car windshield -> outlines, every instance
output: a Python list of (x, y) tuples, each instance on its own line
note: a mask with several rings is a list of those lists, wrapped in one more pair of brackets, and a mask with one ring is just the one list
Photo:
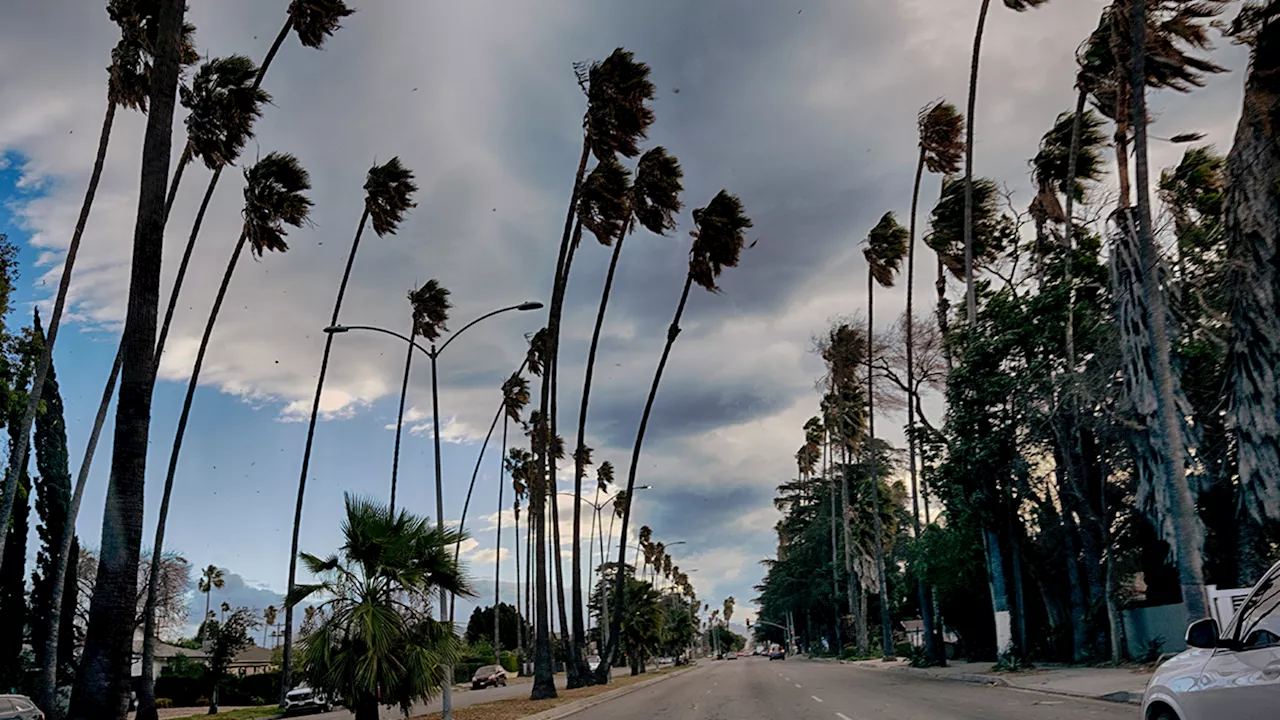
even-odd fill
[[(1188, 624), (1207, 657), (1280, 645), (1280, 582), (1245, 600), (1280, 558), (1280, 0), (12, 0), (0, 3), (0, 565), (0, 688), (53, 717), (84, 718), (127, 706), (140, 718), (287, 704), (297, 713), (339, 704), (364, 719), (378, 706), (465, 720), (471, 700), (526, 700), (530, 716), (608, 685), (661, 679), (616, 702), (625, 712), (770, 717), (799, 704), (831, 717), (997, 717), (1004, 689), (929, 707), (940, 691), (901, 692), (893, 673), (857, 680), (868, 665), (1022, 680), (1030, 667), (1049, 686), (1087, 668), (1114, 699), (1186, 649)], [(1078, 720), (1088, 702), (1028, 707)]]

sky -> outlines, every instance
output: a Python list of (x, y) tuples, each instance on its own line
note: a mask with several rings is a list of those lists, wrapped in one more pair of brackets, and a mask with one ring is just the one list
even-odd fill
[[(908, 216), (916, 152), (916, 113), (937, 98), (964, 105), (977, 2), (950, 0), (647, 1), (364, 0), (320, 52), (287, 39), (262, 85), (272, 96), (241, 165), (274, 151), (294, 153), (311, 174), (312, 224), (289, 233), (289, 252), (240, 260), (204, 366), (178, 471), (165, 544), (198, 568), (217, 564), (234, 580), (213, 599), (253, 607), (277, 604), (287, 584), (290, 532), (308, 413), (335, 291), (362, 208), (364, 176), (370, 166), (397, 156), (418, 176), (417, 204), (394, 236), (364, 235), (340, 321), (408, 331), (407, 291), (434, 277), (452, 292), (451, 329), (497, 307), (547, 298), (579, 149), (584, 102), (572, 66), (624, 46), (653, 68), (655, 122), (643, 147), (664, 146), (683, 164), (685, 210), (668, 238), (639, 231), (623, 252), (600, 347), (586, 440), (597, 462), (610, 460), (624, 479), (644, 400), (684, 278), (692, 211), (723, 188), (740, 196), (754, 225), (739, 267), (726, 270), (718, 296), (694, 289), (658, 395), (638, 467), (634, 528), (647, 523), (712, 607), (734, 595), (744, 618), (775, 546), (773, 488), (792, 477), (804, 421), (819, 409), (815, 382), (823, 371), (812, 342), (834, 319), (866, 312), (866, 276), (859, 243), (886, 210)], [(118, 31), (99, 3), (55, 0), (6, 6), (0, 26), (0, 228), (21, 250), (21, 275), (10, 326), (28, 323), (32, 305), (49, 307), (92, 164), (105, 106), (105, 70)], [(1073, 107), (1073, 51), (1095, 25), (1104, 0), (1057, 0), (1034, 12), (1014, 13), (995, 3), (987, 26), (976, 118), (975, 173), (1006, 183), (1019, 210), (1031, 200), (1027, 162), (1057, 114)], [(66, 405), (73, 473), (80, 460), (124, 318), (144, 116), (121, 110), (81, 251), (55, 362)], [(392, 337), (352, 333), (335, 338), (307, 486), (300, 547), (324, 555), (340, 545), (343, 493), (387, 497), (404, 349)], [(524, 358), (525, 338), (545, 321), (543, 313), (507, 313), (479, 324), (439, 357), (445, 518), (456, 521), (504, 380)], [(172, 437), (203, 325), (239, 226), (242, 178), (239, 167), (225, 172), (209, 210), (180, 302), (154, 397), (144, 541), (150, 547)], [(1214, 59), (1232, 69), (1192, 96), (1153, 95), (1153, 137), (1198, 131), (1224, 151), (1229, 148), (1242, 92), (1244, 51), (1221, 40)], [(197, 50), (205, 57), (242, 53), (259, 62), (285, 19), (286, 0), (190, 0)], [(588, 238), (574, 264), (566, 300), (559, 403), (565, 418), (576, 416), (585, 357), (609, 252)], [(494, 562), (500, 557), (503, 600), (514, 600), (508, 483), (503, 548), (495, 546), (499, 460), (493, 445), (480, 466), (463, 555), (482, 604), (492, 603)], [(435, 519), (428, 367), (417, 361), (411, 377), (397, 504)], [(162, 292), (166, 297), (209, 172), (195, 164), (187, 170), (166, 233)], [(77, 530), (87, 548), (98, 545), (109, 462), (108, 426), (85, 495)], [(891, 327), (906, 301), (902, 282), (876, 295), (876, 324)], [(916, 307), (933, 307), (932, 262), (917, 262)], [(1153, 140), (1152, 168), (1176, 164), (1181, 149)], [(890, 414), (877, 423), (881, 434), (901, 445), (903, 418)], [(927, 176), (922, 190), (921, 231), (939, 179)], [(566, 544), (573, 499), (560, 497)], [(175, 159), (183, 137), (181, 107), (175, 125)], [(571, 468), (558, 487), (572, 490)]]

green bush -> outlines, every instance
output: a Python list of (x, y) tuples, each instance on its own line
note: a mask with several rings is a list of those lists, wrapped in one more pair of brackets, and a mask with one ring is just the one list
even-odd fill
[(900, 642), (895, 644), (895, 655), (898, 657), (910, 657), (913, 646), (908, 642)]
[(489, 662), (470, 662), (460, 663), (454, 666), (454, 679), (455, 683), (469, 683), (478, 668), (493, 664), (491, 659)]
[(503, 651), (500, 655), (501, 666), (510, 673), (514, 673), (518, 671), (518, 659), (515, 653), (509, 651)]
[(173, 707), (173, 701), (169, 698), (160, 697), (156, 699), (155, 704), (157, 709), (168, 709)]

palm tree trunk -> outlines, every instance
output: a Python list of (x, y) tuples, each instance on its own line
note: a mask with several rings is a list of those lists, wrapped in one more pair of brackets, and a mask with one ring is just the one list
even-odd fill
[(836, 485), (830, 473), (829, 453), (830, 449), (826, 429), (824, 429), (823, 446), (823, 476), (830, 485), (830, 534), (833, 592), (832, 599), (835, 618), (835, 647), (837, 660), (843, 657), (842, 622), (840, 607), (839, 572), (838, 568), (839, 548), (837, 529), (837, 509), (838, 495)]
[[(334, 337), (333, 333), (326, 333), (324, 350), (311, 412), (298, 486), (298, 490), (292, 532), (291, 551), (289, 560), (288, 593), (292, 593), (296, 583), (296, 576), (299, 535), (309, 462), (324, 383)], [(337, 325), (344, 296), (365, 225), (369, 216), (369, 212), (366, 206), (359, 222), (340, 283), (329, 326)], [(285, 604), (283, 664), (281, 674), (281, 701), (291, 687), (291, 674), (293, 623), (293, 606)]]
[(192, 159), (192, 153), (189, 145), (183, 149), (176, 167), (173, 172), (168, 191), (165, 206), (165, 213), (166, 221), (169, 216), (186, 167)]
[[(157, 520), (144, 613), (143, 674), (144, 679), (150, 674), (147, 670), (153, 657), (153, 643), (145, 641), (155, 637), (155, 613), (159, 589), (165, 531), (173, 487), (180, 453), (202, 367), (213, 330), (240, 256), (247, 241), (247, 231), (242, 231), (229, 261), (207, 321), (189, 381), (173, 442)], [(141, 703), (139, 713), (144, 715), (143, 720), (155, 720), (149, 714), (155, 712), (154, 697), (145, 712)], [(154, 696), (154, 678), (150, 689)]]
[[(87, 222), (105, 161), (117, 106), (108, 99), (94, 165), (73, 236), (72, 245), (77, 247)], [(52, 593), (51, 608), (61, 608), (61, 597), (79, 505), (88, 473), (83, 471), (78, 478), (52, 574)], [(43, 708), (57, 708), (57, 652), (60, 627), (56, 620), (45, 624), (43, 661), (40, 668), (38, 705)], [(17, 482), (7, 481), (4, 508), (0, 513), (4, 519), (3, 527), (7, 527), (16, 493)], [(94, 447), (104, 422), (110, 398), (102, 406), (90, 438), (90, 447)], [(113, 371), (118, 374), (123, 355), (118, 352)], [(0, 536), (0, 557), (3, 557), (4, 538)], [(6, 491), (11, 486), (16, 492), (12, 496)]]
[[(79, 674), (71, 699), (71, 718), (127, 717), (127, 678), (120, 670), (128, 656), (136, 607), (136, 584), (144, 504), (144, 487), (154, 375), (154, 351), (165, 218), (164, 207), (172, 141), (172, 125), (179, 71), (180, 38), (186, 4), (181, 0), (166, 0), (159, 5), (157, 50), (151, 77), (150, 108), (143, 148), (141, 181), (134, 240), (128, 310), (122, 341), (122, 379), (115, 426), (112, 466), (104, 513), (98, 571)], [(30, 395), (36, 403), (45, 377), (79, 239), (90, 206), (86, 203), (69, 252), (42, 360)], [(35, 408), (29, 405), (15, 467), (20, 468)], [(93, 177), (99, 178), (103, 146)]]
[(850, 612), (855, 617), (855, 639), (857, 654), (861, 657), (868, 652), (864, 613), (857, 593), (860, 582), (853, 566), (853, 546), (850, 519), (850, 504), (848, 474), (848, 447), (842, 440), (842, 459), (840, 477), (842, 528), (844, 543), (844, 558), (847, 600)]
[[(1065, 255), (1064, 260), (1064, 275), (1069, 295), (1066, 326), (1066, 349), (1068, 364), (1068, 373), (1074, 373), (1076, 362), (1075, 354), (1074, 317), (1075, 290), (1073, 281), (1074, 237), (1074, 210), (1075, 180), (1078, 169), (1078, 157), (1082, 142), (1083, 117), (1085, 112), (1088, 93), (1082, 81), (1078, 83), (1078, 92), (1069, 151), (1065, 205), (1066, 224), (1064, 230)], [(1078, 416), (1072, 420), (1078, 424)]]
[[(392, 516), (395, 515), (396, 496), (399, 460), (404, 413), (414, 349), (415, 349), (413, 342), (407, 344), (405, 364), (402, 379), (402, 385), (398, 410), (394, 446), (389, 509)], [(412, 328), (409, 337), (413, 337), (414, 332)]]
[[(919, 195), (925, 164), (925, 149), (921, 148), (913, 187), (907, 258), (906, 285), (906, 327), (907, 399), (908, 413), (907, 422), (908, 460), (912, 497), (914, 537), (918, 540), (921, 534), (920, 511), (920, 486), (917, 474), (917, 451), (915, 413), (915, 398), (916, 390), (914, 360), (914, 261)], [(946, 663), (935, 632), (935, 622), (926, 579), (921, 575), (917, 578), (918, 600), (921, 608), (926, 654), (932, 664)]]
[(883, 522), (881, 516), (881, 501), (878, 477), (878, 463), (875, 439), (874, 378), (874, 278), (868, 271), (868, 379), (868, 423), (869, 441), (867, 445), (870, 474), (870, 497), (872, 501), (873, 530), (875, 534), (875, 547), (879, 593), (879, 601), (883, 655), (886, 659), (894, 657), (894, 647), (885, 562)]
[(967, 125), (965, 149), (966, 156), (965, 167), (965, 206), (963, 231), (965, 256), (966, 298), (967, 321), (970, 326), (976, 325), (977, 318), (973, 260), (973, 211), (974, 201), (973, 178), (974, 135), (976, 102), (982, 40), (991, 0), (982, 0), (974, 40), (971, 67), (966, 121)]
[[(15, 454), (10, 463), (5, 481), (3, 502), (0, 506), (0, 528), (8, 528), (16, 500), (19, 472), (26, 464), (32, 426), (40, 404), (45, 379), (52, 361), (52, 354), (66, 302), (75, 263), (103, 169), (116, 109), (109, 97), (94, 165), (73, 235), (66, 253), (54, 306), (32, 384), (28, 393), (28, 400), (20, 422)], [(3, 531), (0, 535), (0, 559), (3, 555), (8, 533)]]
[[(554, 698), (557, 694), (554, 682), (553, 667), (554, 657), (550, 642), (549, 608), (546, 598), (547, 583), (545, 509), (546, 497), (545, 488), (531, 488), (531, 514), (535, 523), (534, 554), (536, 620), (534, 658), (534, 678), (530, 699), (535, 700)], [(542, 443), (535, 443), (539, 448), (536, 452), (543, 453)], [(545, 482), (545, 477), (539, 482)]]
[[(526, 607), (522, 608), (520, 544), (520, 521), (518, 509), (515, 509), (513, 522), (515, 565), (515, 602), (517, 614), (517, 627), (516, 631), (517, 643), (517, 677), (524, 677), (524, 632)], [(518, 508), (518, 504), (514, 504), (513, 509)], [(504, 420), (504, 435), (506, 429)], [(518, 503), (518, 495), (515, 502)]]
[[(616, 239), (602, 292), (587, 358), (579, 415), (575, 459), (575, 498), (573, 548), (573, 582), (572, 592), (575, 634), (577, 638), (583, 638), (581, 570), (581, 551), (579, 535), (579, 510), (583, 477), (585, 470), (581, 451), (585, 446), (585, 434), (593, 374), (600, 336), (615, 274), (626, 233), (625, 224)], [(584, 681), (594, 685), (596, 678), (589, 668), (584, 668)], [(597, 502), (599, 493), (597, 488)]]
[(495, 571), (494, 640), (495, 664), (501, 665), (500, 618), (500, 577), (502, 514), (504, 490), (504, 460), (506, 452), (508, 425), (507, 418), (504, 418), (501, 451), (499, 458), (499, 473), (498, 482), (499, 488), (498, 505), (498, 515), (495, 539)]
[[(1157, 435), (1167, 460), (1169, 490), (1175, 506), (1168, 509), (1173, 515), (1176, 561), (1185, 609), (1189, 620), (1193, 621), (1208, 617), (1208, 603), (1204, 582), (1202, 550), (1203, 540), (1199, 528), (1196, 504), (1187, 479), (1184, 458), (1185, 443), (1176, 405), (1165, 300), (1160, 280), (1161, 261), (1153, 237), (1147, 149), (1145, 52), (1135, 50), (1132, 54), (1129, 78), (1135, 136), (1135, 171), (1138, 237), (1143, 267), (1142, 282), (1147, 300), (1156, 385), (1159, 395), (1160, 428)], [(1145, 2), (1131, 2), (1133, 49), (1145, 48), (1147, 26)]]
[[(640, 421), (628, 472), (627, 492), (619, 538), (618, 570), (615, 581), (615, 597), (623, 599), (625, 590), (625, 574), (622, 570), (626, 557), (626, 540), (634, 497), (636, 475), (645, 433), (662, 376), (673, 345), (681, 330), (679, 324), (686, 306), (693, 279), (692, 273), (688, 273), (675, 315), (667, 333), (667, 338)], [(596, 680), (598, 684), (606, 684), (608, 679), (608, 668), (617, 649), (617, 639), (620, 634), (624, 603), (620, 600), (611, 618), (610, 640), (601, 658), (601, 665), (596, 670)]]

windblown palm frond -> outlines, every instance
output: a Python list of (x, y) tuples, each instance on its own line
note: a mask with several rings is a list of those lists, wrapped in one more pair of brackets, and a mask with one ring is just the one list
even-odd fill
[(292, 0), (288, 9), (289, 16), (301, 44), (307, 47), (318, 49), (340, 28), (342, 19), (355, 13), (355, 8), (349, 8), (343, 0)]
[[(964, 279), (964, 183), (962, 179), (945, 179), (940, 199), (931, 214), (931, 231), (925, 237), (926, 244), (937, 253), (945, 266), (957, 278)], [(997, 208), (997, 185), (987, 178), (975, 178), (973, 182), (973, 251), (975, 269), (983, 266), (998, 255), (1009, 231), (1007, 219), (1000, 215)]]
[(683, 207), (679, 196), (683, 190), (681, 166), (676, 158), (668, 154), (665, 148), (659, 146), (645, 152), (638, 161), (634, 180), (630, 188), (629, 199), (630, 212), (634, 222), (657, 234), (663, 235), (676, 228), (675, 217)]
[(614, 481), (614, 467), (610, 461), (604, 461), (597, 469), (597, 477), (598, 487), (601, 492), (607, 492), (609, 487)]
[(198, 69), (189, 85), (180, 87), (181, 104), (190, 111), (185, 120), (188, 136), (185, 150), (193, 157), (200, 158), (209, 169), (215, 170), (226, 165), (234, 164), (252, 133), (254, 123), (262, 114), (262, 105), (271, 99), (267, 92), (254, 86), (259, 68), (246, 56), (234, 55), (208, 61)]
[(863, 254), (868, 263), (870, 272), (875, 281), (883, 287), (891, 287), (908, 250), (908, 231), (896, 221), (895, 214), (891, 211), (886, 213), (868, 235)]
[(754, 224), (745, 216), (743, 206), (738, 197), (722, 189), (713, 199), (707, 207), (695, 209), (692, 216), (697, 230), (689, 232), (694, 239), (690, 255), (689, 273), (696, 284), (711, 292), (718, 292), (717, 280), (725, 267), (736, 267), (745, 242), (744, 231)]
[(625, 228), (629, 213), (628, 201), (632, 174), (612, 155), (598, 163), (583, 181), (578, 202), (577, 215), (582, 227), (591, 232), (602, 245), (610, 246)]
[(408, 298), (412, 311), (413, 337), (422, 337), (429, 341), (433, 342), (439, 338), (442, 332), (447, 331), (447, 320), (452, 306), (448, 299), (450, 292), (434, 279), (430, 279), (421, 287), (408, 293)]
[(390, 233), (394, 233), (408, 210), (417, 206), (412, 200), (413, 195), (418, 189), (412, 171), (405, 167), (398, 157), (394, 157), (383, 165), (375, 165), (369, 170), (364, 188), (366, 195), (365, 205), (370, 217), (375, 233), (380, 237)]
[(647, 64), (635, 61), (633, 53), (619, 47), (604, 60), (590, 65), (586, 72), (586, 90), (588, 101), (586, 126), (592, 151), (600, 162), (617, 154), (630, 158), (639, 154), (638, 142), (647, 137), (647, 130), (654, 121), (654, 113), (647, 103), (655, 97), (655, 87), (649, 78), (650, 69)]
[(918, 116), (919, 145), (924, 151), (926, 169), (931, 173), (948, 175), (957, 173), (961, 170), (965, 147), (964, 137), (965, 117), (950, 103), (940, 100), (922, 108)]
[(530, 340), (526, 355), (526, 361), (527, 367), (530, 373), (535, 376), (541, 376), (544, 368), (544, 359), (546, 355), (546, 345), (548, 341), (548, 337), (547, 328), (544, 327), (535, 332)]
[(529, 383), (524, 377), (517, 373), (513, 373), (503, 384), (502, 388), (503, 396), (503, 406), (508, 418), (516, 422), (521, 422), (521, 414), (530, 401)]
[[(110, 18), (121, 29), (121, 39), (112, 50), (112, 63), (108, 70), (108, 96), (111, 103), (146, 113), (150, 90), (151, 64), (155, 54), (158, 31), (158, 16), (160, 4), (157, 0), (108, 0), (107, 11)], [(193, 65), (201, 59), (194, 48), (195, 25), (185, 22), (182, 30), (180, 63), (184, 68)]]
[(1053, 193), (1066, 192), (1069, 186), (1073, 188), (1074, 197), (1077, 202), (1083, 201), (1085, 196), (1085, 183), (1098, 181), (1103, 175), (1102, 152), (1106, 145), (1107, 139), (1102, 129), (1104, 120), (1095, 113), (1087, 110), (1081, 117), (1079, 151), (1076, 157), (1076, 176), (1073, 183), (1068, 179), (1075, 112), (1066, 112), (1058, 116), (1053, 127), (1042, 138), (1038, 153), (1031, 162), (1033, 179), (1039, 187)]
[(310, 189), (309, 175), (293, 155), (273, 152), (245, 170), (246, 185), (243, 192), (245, 203), (242, 213), (245, 232), (254, 255), (261, 256), (266, 250), (283, 252), (288, 250), (285, 225), (300, 227), (306, 223), (313, 203), (303, 192)]

